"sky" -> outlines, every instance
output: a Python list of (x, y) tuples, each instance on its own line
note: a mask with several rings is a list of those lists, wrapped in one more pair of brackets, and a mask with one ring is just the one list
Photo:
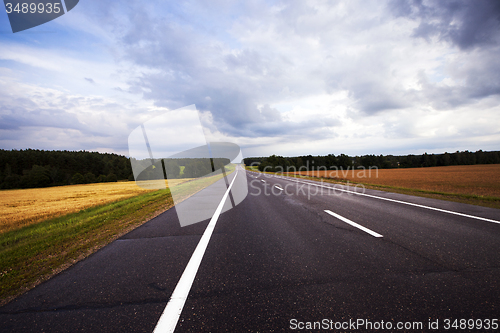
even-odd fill
[(417, 1), (243, 1), (81, 0), (74, 9), (53, 21), (22, 32), (12, 33), (6, 12), (0, 14), (0, 149), (88, 150), (128, 155), (128, 136), (137, 126), (169, 111), (195, 104), (212, 140), (233, 142), (240, 146), (244, 157), (278, 155), (286, 156), (340, 154), (357, 155), (372, 154), (397, 155), (500, 149), (500, 2), (480, 0)]

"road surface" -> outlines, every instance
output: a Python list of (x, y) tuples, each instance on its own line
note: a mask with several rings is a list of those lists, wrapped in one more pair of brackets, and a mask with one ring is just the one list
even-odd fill
[[(321, 331), (317, 328), (332, 328), (336, 331), (396, 331), (421, 332), (437, 326), (442, 331), (447, 324), (451, 331), (464, 331), (463, 320), (474, 319), (475, 332), (484, 331), (488, 322), (492, 329), (500, 315), (500, 210), (385, 192), (336, 185), (336, 191), (328, 189), (334, 185), (247, 172), (238, 166), (237, 180), (232, 186), (243, 186), (247, 178), (248, 194), (243, 202), (218, 216), (205, 250), (177, 322), (175, 332), (254, 332)], [(165, 308), (210, 221), (206, 221), (181, 228), (174, 208), (170, 209), (94, 254), (0, 309), (0, 332), (153, 332), (164, 312)]]

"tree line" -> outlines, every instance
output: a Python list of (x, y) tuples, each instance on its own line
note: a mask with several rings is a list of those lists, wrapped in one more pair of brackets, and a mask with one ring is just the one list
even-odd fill
[(193, 178), (203, 177), (215, 172), (216, 173), (221, 172), (222, 167), (230, 163), (230, 159), (220, 158), (180, 158), (176, 159), (170, 158), (164, 159), (155, 159), (152, 161), (149, 159), (140, 160), (132, 159), (131, 161), (133, 165), (138, 167), (141, 171), (136, 180), (142, 181), (143, 180), (164, 179)]
[(245, 158), (244, 162), (247, 166), (258, 165), (258, 169), (261, 171), (279, 172), (284, 171), (302, 171), (317, 170), (321, 167), (326, 169), (337, 168), (340, 170), (345, 170), (362, 167), (367, 168), (372, 167), (376, 167), (380, 169), (395, 168), (410, 168), (439, 166), (460, 165), (491, 164), (500, 164), (500, 151), (495, 151), (485, 152), (481, 150), (475, 152), (465, 151), (457, 151), (453, 153), (436, 154), (408, 155), (399, 156), (389, 155), (376, 155), (350, 156), (343, 154), (338, 155), (330, 154), (323, 156), (312, 156), (312, 155), (293, 157), (286, 157), (274, 155), (267, 157), (257, 157)]
[(83, 151), (50, 151), (29, 149), (23, 150), (6, 150), (0, 149), (0, 189), (34, 188), (75, 184), (80, 184), (102, 182), (115, 182), (119, 180), (133, 180), (131, 164), (127, 157), (115, 154)]

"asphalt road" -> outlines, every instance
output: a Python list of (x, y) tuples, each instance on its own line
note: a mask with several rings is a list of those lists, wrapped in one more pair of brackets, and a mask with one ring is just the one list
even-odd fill
[[(337, 328), (337, 332), (350, 331), (397, 331), (398, 324), (407, 332), (435, 331), (465, 331), (462, 320), (474, 319), (474, 332), (492, 331), (500, 312), (500, 224), (474, 217), (500, 221), (500, 210), (371, 190), (358, 195), (363, 190), (338, 186), (335, 192), (308, 182), (243, 172), (240, 168), (234, 190), (248, 182), (248, 195), (240, 204), (219, 216), (176, 327), (176, 332), (256, 332), (319, 331), (307, 328), (317, 322), (324, 328)], [(152, 332), (208, 224), (208, 220), (181, 228), (175, 210), (171, 209), (0, 309), (0, 332)], [(438, 325), (439, 330), (429, 330), (429, 324)]]

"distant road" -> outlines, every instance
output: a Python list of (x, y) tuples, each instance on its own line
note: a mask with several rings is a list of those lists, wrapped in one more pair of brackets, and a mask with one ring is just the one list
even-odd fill
[[(366, 189), (362, 196), (362, 189), (336, 185), (337, 191), (328, 190), (335, 185), (259, 174), (239, 169), (233, 186), (241, 186), (241, 179), (247, 176), (249, 194), (242, 203), (218, 217), (177, 324), (175, 332), (260, 332), (309, 331), (308, 325), (337, 325), (338, 331), (365, 331), (391, 327), (387, 332), (397, 331), (398, 326), (409, 332), (427, 331), (430, 324), (437, 325), (442, 332), (448, 322), (451, 332), (462, 332), (460, 319), (470, 320), (463, 325), (484, 325), (480, 331), (500, 318), (500, 210)], [(0, 332), (153, 332), (195, 249), (207, 227), (208, 221), (180, 228), (175, 210), (171, 209), (0, 309)], [(236, 173), (228, 175), (231, 182)]]

